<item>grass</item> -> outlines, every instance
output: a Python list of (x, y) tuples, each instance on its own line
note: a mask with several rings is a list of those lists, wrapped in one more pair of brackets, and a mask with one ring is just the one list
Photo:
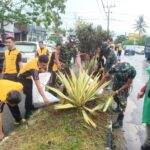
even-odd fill
[(105, 144), (107, 132), (107, 123), (108, 115), (105, 113), (99, 113), (94, 117), (94, 121), (97, 123), (98, 127), (97, 129), (92, 128), (87, 125), (84, 121), (81, 113), (78, 113), (79, 110), (67, 110), (57, 111), (53, 109), (53, 105), (46, 107), (37, 111), (31, 118), (26, 125), (23, 125), (15, 130), (15, 131), (10, 137), (10, 138), (1, 145), (0, 146), (0, 150), (28, 150), (26, 149), (35, 150), (104, 150), (105, 148)]

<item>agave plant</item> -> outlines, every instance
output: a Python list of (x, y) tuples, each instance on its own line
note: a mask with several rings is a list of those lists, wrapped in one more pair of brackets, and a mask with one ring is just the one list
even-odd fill
[(88, 103), (95, 100), (99, 98), (99, 96), (97, 96), (98, 91), (99, 91), (109, 85), (110, 81), (109, 81), (105, 83), (101, 86), (99, 86), (99, 81), (98, 83), (99, 78), (98, 76), (94, 77), (93, 81), (91, 83), (90, 81), (92, 74), (89, 76), (87, 75), (87, 71), (80, 69), (79, 74), (76, 76), (73, 70), (71, 68), (70, 72), (70, 76), (62, 74), (64, 73), (59, 72), (57, 75), (60, 80), (65, 86), (67, 93), (67, 95), (64, 95), (60, 90), (55, 88), (49, 87), (48, 88), (59, 95), (59, 97), (66, 101), (64, 102), (66, 103), (57, 104), (55, 105), (55, 109), (67, 109), (76, 108), (80, 109), (83, 115), (84, 119), (88, 124), (94, 126), (92, 127), (96, 128), (96, 124), (95, 123), (90, 117), (88, 114), (93, 114), (97, 111), (104, 108), (105, 106), (105, 112), (110, 103), (105, 103), (107, 102), (102, 101), (98, 104), (92, 108), (87, 107), (87, 103)]
[(92, 74), (96, 69), (97, 67), (97, 60), (93, 58), (94, 59), (92, 59), (89, 61), (85, 61), (83, 64), (83, 68), (85, 71), (86, 69), (88, 74)]

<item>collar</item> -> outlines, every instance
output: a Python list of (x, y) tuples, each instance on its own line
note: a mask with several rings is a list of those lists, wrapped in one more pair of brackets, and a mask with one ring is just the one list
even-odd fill
[(14, 49), (7, 49), (10, 51), (16, 50), (16, 48), (12, 48)]

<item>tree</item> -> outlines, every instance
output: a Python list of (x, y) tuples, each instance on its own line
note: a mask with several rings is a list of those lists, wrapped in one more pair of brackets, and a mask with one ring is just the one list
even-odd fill
[(138, 45), (145, 46), (146, 40), (147, 40), (147, 36), (146, 35), (142, 35), (144, 36), (141, 36), (139, 40), (137, 42)]
[(3, 1), (4, 0), (0, 1), (0, 33), (2, 36), (3, 43), (5, 38), (4, 36), (4, 27), (11, 23), (17, 22), (20, 23), (25, 24), (30, 22), (29, 18), (28, 20), (27, 18), (27, 14), (22, 12), (22, 11), (24, 4), (25, 3), (22, 3), (19, 1), (16, 2), (15, 0), (7, 0)]
[(137, 21), (136, 19), (136, 23), (134, 25), (135, 32), (136, 31), (140, 32), (139, 33), (139, 39), (141, 35), (142, 34), (146, 32), (146, 30), (145, 28), (147, 27), (146, 23), (144, 19), (144, 16), (142, 15), (140, 16), (139, 17)]
[(62, 23), (61, 19), (60, 14), (65, 12), (65, 4), (66, 0), (21, 0), (27, 3), (28, 7), (29, 7), (33, 10), (30, 12), (28, 12), (28, 15), (32, 16), (33, 20), (33, 21), (37, 23), (37, 25), (44, 25), (47, 29), (48, 27), (48, 26), (52, 24), (52, 31), (53, 29), (55, 36), (54, 34), (51, 38), (55, 40), (56, 41), (60, 41), (60, 34), (63, 32), (64, 35), (66, 33), (63, 31), (61, 30), (60, 26)]
[(80, 43), (80, 47), (82, 52), (85, 52), (90, 54), (98, 45), (99, 47), (101, 43), (103, 38), (105, 38), (107, 35), (105, 31), (103, 30), (101, 26), (93, 27), (93, 25), (83, 21), (79, 20), (78, 21), (76, 25), (76, 33), (78, 40), (79, 38)]
[(122, 43), (125, 42), (127, 39), (128, 38), (124, 35), (121, 35), (117, 36), (117, 37), (115, 41), (116, 44), (120, 43), (121, 41)]
[(61, 20), (60, 13), (64, 13), (65, 8), (65, 4), (66, 0), (4, 0), (0, 1), (0, 33), (2, 36), (3, 42), (4, 40), (4, 27), (9, 24), (11, 23), (28, 24), (34, 22), (38, 25), (43, 25), (47, 28), (53, 22), (56, 27), (59, 27), (61, 24)]
[(127, 40), (123, 42), (125, 43), (123, 44), (128, 45), (134, 45), (135, 44), (135, 40)]
[(55, 28), (56, 26), (56, 28), (62, 24), (61, 19), (60, 14), (65, 12), (65, 4), (66, 0), (21, 0), (27, 4), (27, 6), (31, 8), (31, 10), (32, 11), (28, 12), (28, 15), (32, 16), (33, 20), (39, 25), (41, 24), (45, 25), (45, 26), (47, 29), (49, 25), (51, 25), (52, 21)]

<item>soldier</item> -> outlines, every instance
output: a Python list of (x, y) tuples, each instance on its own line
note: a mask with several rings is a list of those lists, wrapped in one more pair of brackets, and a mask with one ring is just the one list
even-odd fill
[(104, 68), (101, 68), (100, 70), (100, 74), (103, 70), (105, 72), (110, 71), (108, 70), (112, 68), (111, 67), (117, 63), (117, 58), (115, 53), (109, 46), (105, 41), (102, 45), (101, 50), (101, 57), (105, 56), (104, 57), (106, 58), (106, 62), (105, 63)]
[(136, 72), (135, 68), (128, 63), (124, 62), (125, 63), (119, 63), (112, 67), (104, 76), (100, 82), (100, 86), (101, 85), (112, 75), (114, 75), (113, 82), (113, 86), (112, 90), (114, 91), (112, 95), (113, 96), (116, 103), (117, 103), (117, 107), (115, 111), (120, 113), (119, 114), (117, 120), (113, 125), (113, 128), (117, 128), (122, 127), (123, 124), (124, 112), (126, 108), (127, 102), (127, 98), (129, 95), (129, 90), (134, 78), (135, 78), (136, 74)]

